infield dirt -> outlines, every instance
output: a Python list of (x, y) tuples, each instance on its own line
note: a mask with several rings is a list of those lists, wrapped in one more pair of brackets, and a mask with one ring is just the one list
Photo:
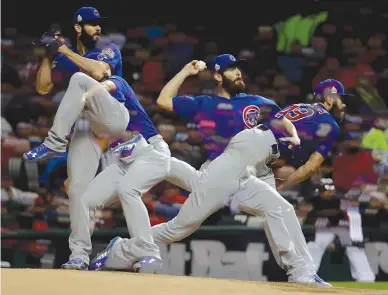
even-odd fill
[(288, 295), (329, 294), (388, 295), (388, 291), (358, 289), (336, 288), (330, 289), (286, 283), (262, 282), (244, 281), (176, 276), (141, 274), (118, 272), (102, 272), (61, 270), (19, 269), (1, 269), (1, 295), (8, 295), (106, 295), (110, 294), (173, 295), (226, 295), (230, 294), (237, 295)]

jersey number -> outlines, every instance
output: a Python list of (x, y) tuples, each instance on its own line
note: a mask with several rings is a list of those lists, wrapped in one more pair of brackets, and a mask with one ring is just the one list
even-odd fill
[(281, 117), (279, 116), (284, 115), (289, 121), (294, 122), (311, 116), (314, 115), (314, 111), (312, 109), (308, 108), (302, 108), (298, 105), (293, 105), (291, 106), (286, 108), (277, 113), (276, 117)]

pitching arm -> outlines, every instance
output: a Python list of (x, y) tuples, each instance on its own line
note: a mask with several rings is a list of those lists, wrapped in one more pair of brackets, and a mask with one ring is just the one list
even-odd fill
[(186, 73), (181, 71), (168, 82), (162, 90), (157, 100), (157, 105), (161, 108), (169, 111), (173, 111), (173, 98), (178, 95), (177, 94), (180, 87), (186, 79), (188, 76)]
[(74, 52), (69, 48), (65, 44), (58, 49), (58, 52), (64, 54), (68, 58), (84, 72), (89, 75), (97, 81), (101, 81), (102, 79), (111, 75), (111, 70), (110, 66), (107, 62), (103, 61), (99, 61), (86, 58)]
[(324, 159), (323, 155), (318, 152), (314, 152), (310, 157), (308, 161), (289, 176), (284, 180), (284, 182), (277, 187), (277, 190), (280, 191), (287, 187), (297, 184), (307, 179), (311, 176), (317, 171), (324, 161)]
[(194, 60), (189, 63), (177, 74), (168, 82), (162, 90), (157, 100), (157, 103), (160, 108), (170, 111), (174, 111), (174, 107), (173, 98), (177, 96), (179, 89), (183, 83), (189, 76), (198, 74), (200, 70), (199, 63), (197, 60)]
[(283, 117), (282, 122), (282, 123), (284, 127), (291, 136), (291, 137), (289, 140), (292, 145), (288, 148), (292, 148), (292, 146), (299, 146), (301, 142), (296, 129), (293, 123), (285, 117)]
[(293, 123), (285, 117), (283, 117), (282, 122), (284, 127), (291, 136), (295, 138), (299, 138), (298, 135), (297, 131)]

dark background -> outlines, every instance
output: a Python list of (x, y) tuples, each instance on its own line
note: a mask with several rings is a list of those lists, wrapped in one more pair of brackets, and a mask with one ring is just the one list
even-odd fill
[[(370, 34), (358, 20), (358, 16), (353, 12), (366, 5), (380, 11), (388, 11), (388, 1), (381, 0), (359, 1), (341, 1), (329, 0), (319, 1), (309, 0), (287, 1), (274, 0), (268, 1), (180, 1), (131, 1), (120, 1), (116, 0), (104, 1), (22, 1), (2, 1), (2, 31), (9, 26), (17, 27), (23, 33), (34, 35), (38, 35), (46, 31), (51, 23), (61, 23), (64, 34), (70, 36), (72, 31), (72, 15), (80, 6), (92, 6), (98, 9), (101, 15), (109, 17), (107, 25), (111, 25), (120, 30), (133, 26), (172, 23), (178, 24), (179, 29), (189, 34), (205, 36), (227, 47), (230, 52), (241, 48), (241, 42), (248, 42), (255, 33), (258, 25), (272, 25), (298, 13), (305, 16), (326, 10), (330, 12), (329, 16), (336, 24), (343, 23), (355, 25), (366, 35)], [(386, 30), (388, 23), (384, 25), (380, 23), (373, 24), (375, 18), (371, 17), (368, 21), (368, 28), (374, 33)]]

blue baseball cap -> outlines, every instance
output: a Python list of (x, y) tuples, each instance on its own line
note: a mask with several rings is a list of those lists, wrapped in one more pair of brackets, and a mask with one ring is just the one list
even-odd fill
[(237, 60), (233, 55), (229, 54), (223, 54), (216, 57), (215, 57), (210, 66), (210, 70), (213, 71), (218, 72), (222, 72), (229, 67), (234, 66), (239, 66), (246, 63), (247, 61), (248, 60), (244, 59)]
[(94, 21), (102, 19), (106, 19), (108, 17), (101, 17), (97, 9), (93, 7), (81, 7), (74, 13), (73, 20), (73, 25), (87, 22)]
[(325, 89), (327, 88), (331, 88), (331, 92), (333, 93), (337, 93), (340, 96), (354, 96), (350, 94), (346, 94), (344, 88), (343, 84), (337, 80), (333, 79), (328, 79), (321, 82), (315, 87), (314, 91), (314, 95), (323, 95)]

